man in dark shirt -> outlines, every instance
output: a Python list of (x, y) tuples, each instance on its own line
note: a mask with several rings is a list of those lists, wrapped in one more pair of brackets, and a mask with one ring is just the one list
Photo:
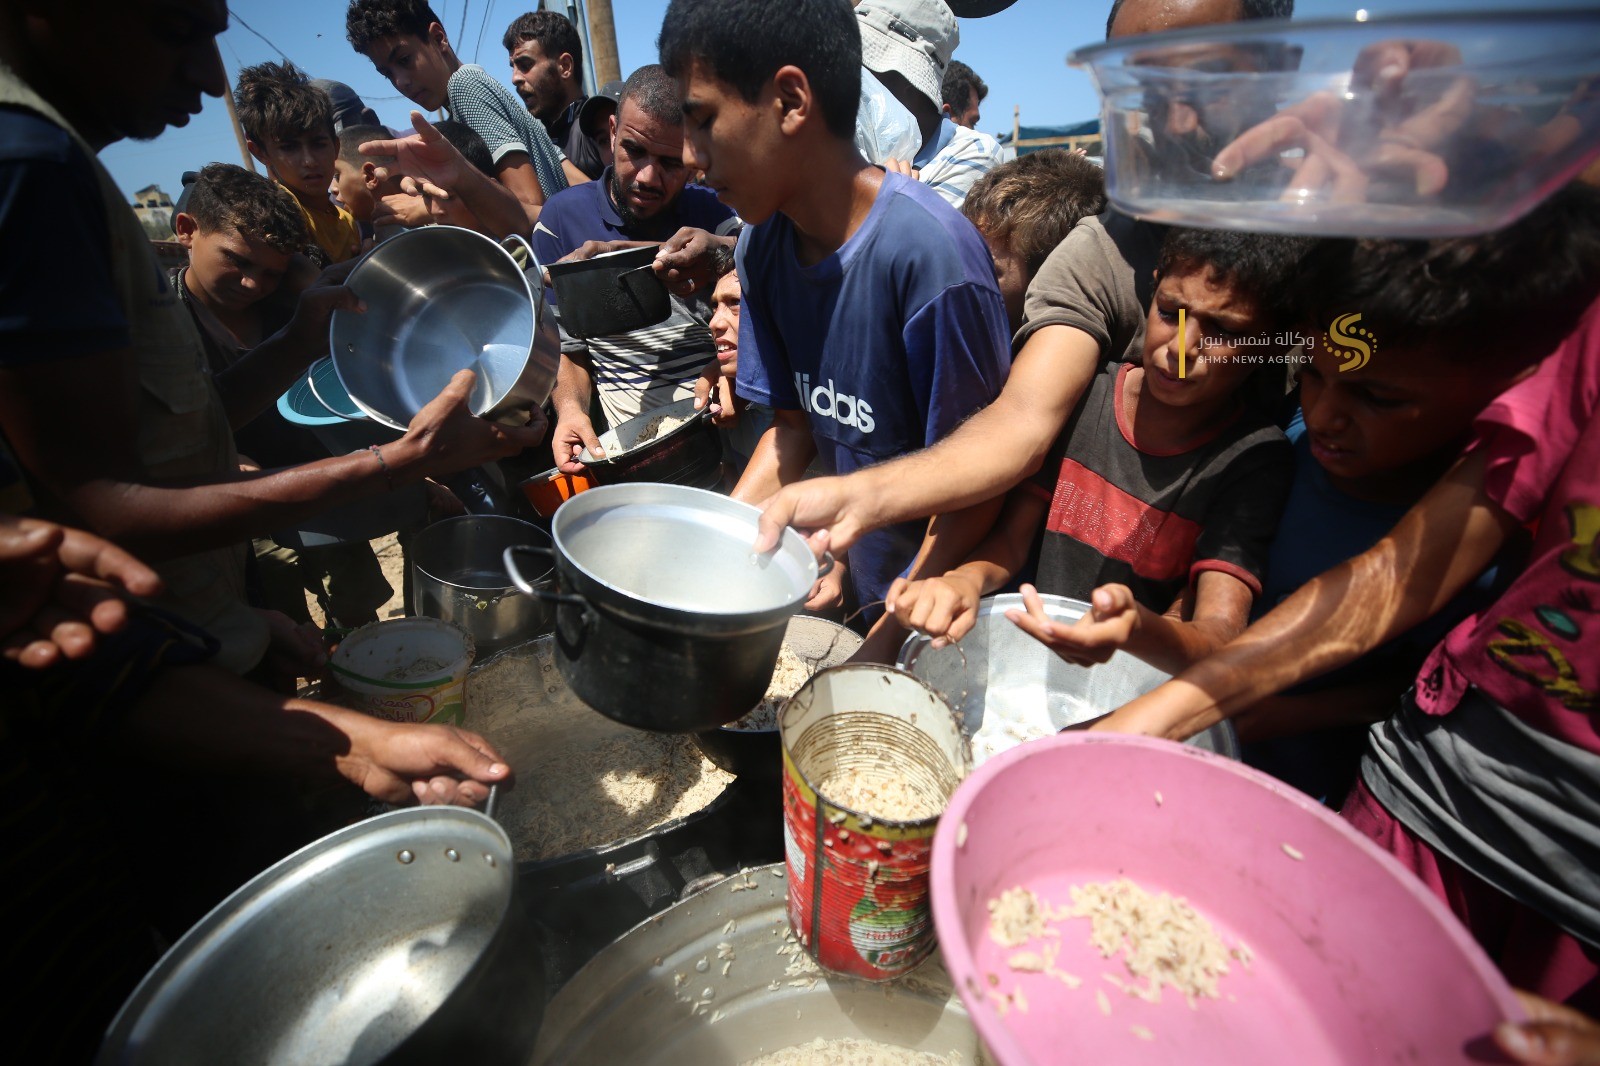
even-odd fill
[(512, 70), (512, 85), (531, 114), (543, 123), (553, 142), (563, 150), (569, 160), (591, 179), (599, 178), (606, 165), (594, 140), (585, 134), (577, 117), (586, 97), (583, 91), (583, 57), (580, 36), (569, 20), (559, 13), (541, 10), (520, 15), (508, 28), (503, 39)]
[[(533, 233), (533, 247), (541, 263), (554, 263), (578, 251), (585, 255), (612, 242), (663, 242), (687, 226), (722, 236), (738, 223), (732, 211), (708, 188), (687, 184), (689, 170), (682, 161), (683, 129), (676, 82), (658, 65), (650, 65), (636, 70), (625, 85), (613, 126), (614, 163), (599, 180), (574, 187), (550, 198)], [(715, 363), (715, 346), (709, 330), (709, 292), (691, 292), (686, 296), (672, 295), (670, 316), (659, 324), (624, 334), (583, 339), (563, 331), (561, 367), (552, 400), (558, 420), (552, 444), (557, 464), (571, 474), (583, 468), (574, 460), (575, 448), (602, 454), (590, 413), (591, 400), (596, 397), (610, 427), (655, 408), (693, 397), (695, 384), (704, 368)]]

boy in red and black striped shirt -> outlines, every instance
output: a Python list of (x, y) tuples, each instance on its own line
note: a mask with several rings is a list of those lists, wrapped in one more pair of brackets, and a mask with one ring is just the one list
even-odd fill
[(1097, 376), (1052, 448), (1040, 475), (1013, 490), (995, 526), (966, 563), (936, 579), (896, 583), (888, 598), (897, 620), (925, 632), (958, 640), (974, 623), (979, 599), (1011, 582), (1037, 552), (1037, 591), (1088, 600), (1094, 608), (1072, 627), (1048, 622), (1033, 587), (1022, 586), (1030, 610), (1009, 612), (1012, 621), (1074, 663), (1103, 662), (1120, 647), (1165, 669), (1179, 669), (1220, 646), (1245, 627), (1292, 474), (1292, 453), (1283, 435), (1252, 398), (1255, 371), (1287, 358), (1296, 311), (1288, 282), (1310, 244), (1304, 240), (1209, 231), (1172, 230), (1163, 246), (1141, 364), (1110, 364)]

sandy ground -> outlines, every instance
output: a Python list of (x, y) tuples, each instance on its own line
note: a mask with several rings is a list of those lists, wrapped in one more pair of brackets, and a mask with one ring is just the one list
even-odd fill
[[(377, 556), (384, 576), (392, 590), (391, 598), (376, 612), (380, 620), (403, 617), (404, 565), (397, 534), (390, 534), (369, 542)], [(320, 627), (326, 626), (326, 620), (316, 600), (308, 592), (306, 596), (309, 612), (313, 622)]]

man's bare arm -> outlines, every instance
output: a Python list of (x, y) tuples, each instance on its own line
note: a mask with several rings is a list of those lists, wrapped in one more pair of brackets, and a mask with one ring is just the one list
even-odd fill
[[(465, 406), (473, 378), (464, 372), (414, 419), (401, 440), (382, 446), (382, 464), (370, 450), (268, 473), (227, 472), (205, 483), (153, 484), (144, 476), (137, 459), (136, 385), (125, 380), (136, 359), (132, 351), (123, 350), (0, 370), (0, 428), (51, 511), (153, 561), (239, 542), (317, 513), (337, 503), (510, 455), (542, 438), (542, 428), (502, 428), (471, 415)], [(76, 395), (74, 419), (61, 419), (56, 397)], [(102, 387), (82, 389), (84, 380), (102, 383)]]
[(964, 508), (1001, 495), (1039, 468), (1050, 446), (1087, 389), (1101, 359), (1099, 345), (1087, 332), (1056, 324), (1042, 328), (1030, 338), (1016, 358), (1001, 395), (937, 444), (902, 458), (841, 477), (809, 480), (779, 493), (765, 505), (759, 549), (775, 542), (785, 524), (809, 531), (827, 529), (835, 552), (847, 548), (866, 532), (892, 524)]
[(732, 493), (733, 498), (758, 505), (784, 486), (800, 481), (817, 451), (806, 413), (796, 410), (779, 409), (774, 412), (774, 422), (760, 439), (744, 472)]
[(1184, 739), (1283, 690), (1348, 663), (1438, 612), (1479, 574), (1518, 527), (1516, 521), (1488, 498), (1483, 489), (1484, 457), (1478, 452), (1463, 459), (1373, 548), (1310, 581), (1227, 646), (1154, 691), (1121, 707), (1095, 728)]
[(506, 154), (497, 165), (496, 176), (499, 182), (514, 195), (521, 205), (526, 224), (525, 228), (518, 232), (529, 233), (536, 224), (546, 199), (537, 177), (537, 173), (527, 153), (521, 152), (511, 152)]

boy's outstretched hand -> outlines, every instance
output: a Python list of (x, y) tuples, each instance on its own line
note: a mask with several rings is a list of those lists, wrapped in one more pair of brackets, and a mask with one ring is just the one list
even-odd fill
[(115, 633), (127, 622), (123, 595), (155, 596), (164, 586), (156, 572), (123, 550), (94, 534), (36, 519), (0, 514), (0, 654), (24, 667), (40, 670), (62, 659), (81, 659), (92, 653), (97, 635)]
[(1091, 596), (1091, 609), (1070, 626), (1052, 621), (1045, 612), (1042, 599), (1034, 586), (1025, 583), (1020, 589), (1027, 611), (1013, 609), (1006, 612), (1008, 619), (1067, 661), (1083, 667), (1103, 663), (1128, 642), (1140, 625), (1141, 613), (1130, 589), (1122, 584), (1108, 584), (1095, 589)]
[(457, 371), (445, 389), (413, 418), (401, 442), (419, 450), (423, 458), (422, 475), (429, 476), (448, 474), (514, 455), (541, 442), (546, 426), (542, 410), (533, 408), (530, 425), (517, 427), (498, 424), (472, 414), (467, 403), (476, 380), (472, 370)]
[(963, 638), (975, 625), (983, 590), (977, 579), (958, 571), (941, 576), (915, 581), (898, 578), (891, 586), (886, 598), (886, 611), (903, 626), (933, 638), (931, 647), (942, 648)]
[[(391, 172), (417, 178), (419, 192), (442, 198), (449, 198), (448, 190), (458, 186), (462, 178), (463, 168), (471, 165), (450, 142), (417, 111), (411, 111), (411, 119), (415, 134), (404, 138), (365, 142), (358, 147), (363, 154), (396, 157), (396, 163)], [(378, 168), (379, 182), (390, 176), (391, 168)]]
[(1533, 1066), (1600, 1066), (1600, 1023), (1573, 1009), (1518, 990), (1517, 996), (1528, 1013), (1528, 1020), (1515, 1023), (1506, 1021), (1494, 1033), (1495, 1043), (1516, 1062)]

